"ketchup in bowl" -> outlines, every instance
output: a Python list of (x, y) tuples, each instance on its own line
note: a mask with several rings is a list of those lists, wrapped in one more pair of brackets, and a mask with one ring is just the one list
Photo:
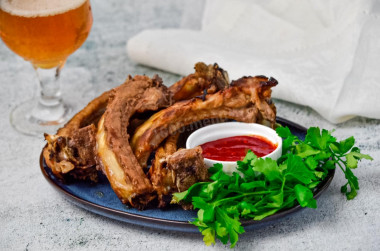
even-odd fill
[(272, 142), (264, 137), (256, 135), (243, 135), (241, 136), (236, 136), (224, 138), (213, 141), (207, 142), (200, 145), (202, 149), (204, 157), (209, 159), (223, 161), (238, 161), (243, 159), (249, 149), (253, 151), (257, 157), (262, 157), (271, 153), (277, 148), (277, 144), (272, 143)]
[(237, 161), (242, 160), (245, 156), (248, 150), (252, 149), (257, 156), (264, 158), (269, 158), (276, 160), (282, 156), (282, 138), (278, 136), (275, 130), (266, 126), (255, 123), (233, 122), (224, 122), (203, 127), (193, 132), (186, 140), (186, 148), (190, 149), (198, 146), (202, 147), (205, 166), (210, 168), (216, 164), (223, 164), (223, 170), (227, 175), (237, 171)]

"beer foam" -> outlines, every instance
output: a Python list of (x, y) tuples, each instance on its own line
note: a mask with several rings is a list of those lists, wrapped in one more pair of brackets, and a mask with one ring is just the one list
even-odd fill
[(83, 4), (87, 0), (0, 0), (0, 7), (3, 11), (7, 12), (12, 15), (20, 16), (25, 17), (36, 17), (51, 16), (63, 13), (73, 9), (77, 8)]

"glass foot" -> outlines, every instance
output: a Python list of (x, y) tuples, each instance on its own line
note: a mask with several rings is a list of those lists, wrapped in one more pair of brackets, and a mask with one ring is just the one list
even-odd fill
[(37, 100), (33, 99), (21, 104), (14, 108), (10, 115), (10, 121), (12, 126), (18, 131), (24, 134), (28, 135), (39, 136), (43, 137), (43, 133), (55, 134), (58, 129), (66, 122), (71, 114), (72, 110), (70, 106), (66, 104), (60, 103), (54, 106), (47, 106), (40, 104)]

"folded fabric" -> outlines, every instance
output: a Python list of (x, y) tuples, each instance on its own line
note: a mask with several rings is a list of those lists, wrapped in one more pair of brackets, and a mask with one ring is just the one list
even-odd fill
[(190, 74), (195, 63), (201, 61), (208, 63), (216, 62), (228, 72), (232, 80), (247, 75), (262, 75), (271, 76), (279, 80), (279, 85), (273, 89), (273, 97), (308, 106), (333, 123), (339, 123), (358, 115), (373, 118), (380, 119), (380, 102), (376, 102), (380, 96), (380, 73), (378, 66), (380, 55), (380, 4), (372, 0), (352, 1), (282, 1), (278, 0), (266, 1), (238, 0), (234, 1), (224, 0), (207, 0), (205, 6), (201, 30), (170, 29), (162, 30), (145, 30), (128, 41), (127, 48), (129, 56), (133, 61), (182, 75)]

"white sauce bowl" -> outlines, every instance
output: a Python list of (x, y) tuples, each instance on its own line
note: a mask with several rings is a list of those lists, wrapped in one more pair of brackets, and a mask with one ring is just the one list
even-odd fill
[[(256, 135), (264, 137), (270, 141), (278, 147), (275, 150), (269, 154), (262, 157), (263, 158), (270, 158), (276, 160), (281, 157), (282, 153), (282, 139), (277, 135), (276, 131), (266, 126), (254, 123), (230, 122), (225, 122), (211, 125), (201, 128), (193, 132), (188, 138), (186, 142), (186, 148), (190, 149), (208, 142), (214, 141), (219, 139), (231, 137), (235, 136), (252, 135)], [(205, 163), (207, 167), (210, 167), (217, 163), (223, 164), (223, 170), (227, 173), (232, 173), (235, 171), (237, 166), (236, 161), (221, 161), (204, 158)]]

